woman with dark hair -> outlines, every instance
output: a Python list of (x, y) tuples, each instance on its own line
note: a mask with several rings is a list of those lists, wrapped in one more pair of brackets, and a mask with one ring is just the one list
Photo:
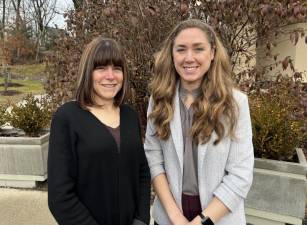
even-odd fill
[(150, 175), (143, 147), (139, 120), (136, 112), (127, 105), (123, 104), (128, 88), (128, 77), (125, 59), (121, 47), (112, 39), (97, 37), (85, 49), (80, 61), (78, 73), (79, 77), (76, 95), (76, 101), (69, 102), (58, 108), (52, 119), (49, 147), (48, 164), (48, 200), (49, 208), (59, 225), (140, 225), (149, 223)]
[(151, 98), (149, 103), (146, 135), (144, 147), (150, 169), (153, 186), (156, 193), (156, 197), (153, 207), (153, 216), (155, 224), (166, 225), (183, 225), (187, 224), (200, 225), (246, 225), (244, 209), (244, 199), (247, 195), (252, 182), (254, 156), (253, 155), (252, 132), (247, 96), (235, 88), (231, 78), (231, 67), (229, 58), (225, 49), (211, 26), (199, 20), (192, 19), (180, 22), (168, 36), (156, 56), (154, 75), (150, 85)]

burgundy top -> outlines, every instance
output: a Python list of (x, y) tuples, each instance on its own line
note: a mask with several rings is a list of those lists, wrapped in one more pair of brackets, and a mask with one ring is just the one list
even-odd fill
[(115, 140), (115, 141), (117, 145), (119, 153), (120, 151), (120, 124), (118, 127), (114, 128), (113, 128), (109, 126), (105, 125), (112, 135)]

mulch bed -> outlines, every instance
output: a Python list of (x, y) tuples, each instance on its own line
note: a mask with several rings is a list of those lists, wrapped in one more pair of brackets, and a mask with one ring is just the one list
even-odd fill
[(20, 94), (22, 92), (15, 90), (9, 90), (5, 91), (0, 91), (0, 95), (7, 96), (12, 96)]
[[(18, 83), (14, 83), (10, 82), (8, 83), (8, 87), (21, 87), (25, 85), (23, 85)], [(6, 85), (4, 83), (0, 83), (0, 87), (4, 87)]]

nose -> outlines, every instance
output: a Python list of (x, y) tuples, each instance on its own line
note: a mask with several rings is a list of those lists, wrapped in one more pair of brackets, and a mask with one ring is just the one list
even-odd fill
[(106, 71), (106, 79), (111, 80), (115, 79), (114, 78), (114, 72), (113, 67), (109, 66), (108, 67)]
[(194, 61), (194, 55), (192, 50), (187, 50), (185, 58), (185, 61), (188, 62)]

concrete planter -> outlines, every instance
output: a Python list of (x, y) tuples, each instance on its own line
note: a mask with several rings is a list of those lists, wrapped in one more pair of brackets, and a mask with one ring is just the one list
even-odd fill
[(21, 187), (30, 188), (36, 186), (36, 181), (45, 181), (47, 178), (47, 159), (48, 155), (49, 133), (48, 133), (40, 137), (0, 137), (0, 186)]
[(301, 149), (297, 149), (298, 156), (300, 163), (293, 163), (273, 160), (261, 159), (256, 158), (255, 163), (253, 184), (245, 202), (245, 207), (247, 219), (247, 222), (256, 225), (283, 225), (287, 223), (295, 225), (302, 225), (302, 221), (305, 215), (305, 190), (306, 186), (307, 164), (303, 153)]

